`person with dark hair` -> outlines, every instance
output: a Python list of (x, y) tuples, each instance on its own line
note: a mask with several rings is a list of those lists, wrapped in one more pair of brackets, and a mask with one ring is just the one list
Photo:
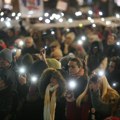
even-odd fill
[(116, 57), (112, 57), (109, 62), (107, 69), (106, 76), (110, 85), (120, 93), (120, 85), (119, 80), (120, 76), (119, 78), (120, 74), (120, 57), (118, 56)]
[(43, 111), (41, 117), (42, 115), (42, 119), (40, 120), (49, 120), (47, 119), (56, 120), (66, 120), (65, 114), (65, 110), (66, 102), (64, 95), (65, 89), (65, 81), (63, 77), (60, 72), (52, 68), (49, 68), (45, 70), (42, 75), (40, 79), (40, 82), (38, 86), (40, 95), (42, 100), (43, 100)]
[(76, 105), (76, 101), (77, 97), (85, 90), (88, 80), (87, 82), (87, 76), (85, 74), (82, 62), (77, 58), (71, 58), (68, 63), (69, 79), (67, 82), (70, 83), (72, 81), (76, 83), (76, 87), (73, 89), (68, 88), (68, 90), (66, 92), (66, 96), (67, 104), (66, 109), (67, 107), (67, 119), (70, 120), (87, 120), (86, 118), (89, 116), (86, 114), (86, 110), (87, 111), (89, 107), (88, 108), (88, 104), (86, 101), (85, 104), (82, 105), (82, 107), (77, 107)]
[(88, 73), (89, 75), (93, 73), (93, 72), (97, 72), (97, 70), (98, 68), (104, 70), (106, 69), (107, 65), (107, 57), (104, 56), (103, 51), (103, 47), (102, 43), (98, 41), (95, 41), (91, 43), (90, 51), (89, 52), (87, 61)]

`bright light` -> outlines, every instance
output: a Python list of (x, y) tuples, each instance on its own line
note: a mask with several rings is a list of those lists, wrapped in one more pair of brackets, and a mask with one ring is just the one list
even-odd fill
[(0, 15), (3, 16), (4, 14), (4, 12), (1, 12)]
[(44, 48), (47, 49), (49, 47), (45, 46)]
[(93, 23), (94, 23), (94, 19), (91, 19), (90, 22)]
[(51, 31), (51, 34), (54, 35), (56, 33), (53, 31)]
[(4, 20), (3, 16), (1, 19), (1, 22), (5, 21)]
[(11, 18), (7, 17), (6, 20), (10, 22), (11, 20)]
[(17, 51), (16, 47), (15, 49), (14, 47), (12, 50), (13, 53), (16, 53)]
[(89, 15), (92, 15), (93, 13), (92, 9), (91, 11), (90, 9), (88, 12)]
[(90, 17), (86, 18), (90, 21), (93, 19)]
[(5, 0), (3, 1), (7, 4), (11, 4), (11, 0)]
[(42, 21), (43, 19), (43, 17), (39, 17), (39, 21)]
[(82, 14), (82, 12), (80, 11), (76, 12), (75, 13), (76, 16), (81, 16)]
[(54, 16), (52, 16), (51, 15), (50, 20), (54, 20)]
[(115, 87), (117, 86), (117, 83), (113, 83), (112, 86)]
[(24, 43), (21, 39), (19, 42), (19, 46), (23, 46), (24, 44)]
[(19, 13), (16, 15), (20, 17), (21, 15), (21, 13)]
[(63, 19), (61, 18), (60, 17), (59, 22), (63, 22)]
[(55, 17), (56, 20), (57, 18), (57, 20), (61, 17), (58, 13)]
[(101, 18), (101, 21), (105, 21), (105, 18)]
[(70, 18), (69, 17), (68, 22), (72, 23), (74, 21), (72, 20), (74, 19)]
[(15, 19), (18, 20), (19, 20), (19, 17), (17, 15)]
[(38, 79), (37, 76), (33, 76), (32, 75), (31, 80), (32, 83), (36, 83)]
[(81, 36), (81, 40), (85, 41), (86, 39), (86, 37), (85, 36)]
[(106, 25), (110, 25), (111, 23), (111, 21), (106, 21)]
[(118, 14), (116, 14), (116, 18), (120, 18), (120, 15)]
[(119, 46), (120, 46), (120, 42), (119, 40), (116, 44)]
[(92, 24), (92, 27), (96, 27), (96, 24)]
[(82, 22), (81, 24), (80, 22), (79, 27), (81, 27), (82, 29), (83, 25)]
[(103, 12), (99, 11), (99, 15), (102, 16), (103, 14)]
[(71, 29), (66, 29), (67, 32), (71, 31), (69, 30)]
[(45, 13), (44, 16), (47, 17), (49, 16), (49, 13)]
[(32, 10), (27, 13), (30, 15), (32, 15), (34, 12)]
[(26, 68), (23, 66), (19, 68), (19, 73), (21, 74), (25, 74), (26, 72)]
[(76, 88), (77, 85), (75, 81), (73, 80), (71, 80), (68, 84), (70, 89), (72, 89), (72, 90)]
[(49, 19), (45, 19), (45, 23), (49, 24), (50, 22), (50, 20)]
[(62, 18), (64, 15), (63, 11), (61, 14)]
[(78, 43), (80, 45), (84, 44), (83, 43), (83, 41), (82, 40), (78, 40), (77, 44)]
[(13, 18), (16, 14), (14, 11), (12, 14), (12, 16)]
[(5, 21), (5, 24), (7, 27), (8, 28), (12, 27), (11, 23), (9, 21)]
[(100, 70), (98, 73), (99, 76), (102, 76), (106, 73), (102, 70)]

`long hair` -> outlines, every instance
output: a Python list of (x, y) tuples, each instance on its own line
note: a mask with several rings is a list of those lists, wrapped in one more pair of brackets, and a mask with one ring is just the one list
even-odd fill
[[(105, 103), (109, 103), (111, 98), (115, 99), (114, 100), (115, 103), (120, 97), (117, 91), (112, 88), (109, 84), (106, 77), (104, 76), (103, 76), (99, 78), (97, 76), (98, 79), (101, 83), (101, 90), (100, 88), (101, 93), (100, 100), (104, 102)], [(81, 104), (81, 103), (85, 97), (88, 93), (89, 89), (89, 85), (90, 79), (86, 87), (86, 88), (83, 92), (83, 93), (79, 95), (76, 101), (77, 106), (80, 106)]]
[(65, 88), (65, 81), (63, 77), (60, 72), (52, 68), (49, 68), (45, 70), (41, 76), (40, 79), (38, 86), (39, 91), (41, 98), (44, 98), (45, 92), (45, 91), (47, 87), (50, 82), (50, 80), (52, 77), (56, 79), (58, 83), (59, 86), (57, 90), (57, 98), (61, 97), (63, 95)]

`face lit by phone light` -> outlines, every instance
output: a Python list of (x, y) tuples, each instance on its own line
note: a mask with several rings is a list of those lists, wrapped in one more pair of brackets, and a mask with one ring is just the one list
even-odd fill
[(70, 90), (74, 90), (76, 88), (77, 84), (75, 81), (76, 80), (70, 80), (68, 84), (68, 86)]

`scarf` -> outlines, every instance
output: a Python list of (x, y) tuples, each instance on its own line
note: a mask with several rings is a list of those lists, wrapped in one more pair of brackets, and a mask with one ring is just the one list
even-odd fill
[[(58, 86), (59, 85), (55, 85), (55, 86), (51, 88), (50, 84), (49, 84), (46, 89), (44, 103), (44, 120), (54, 120), (55, 119), (55, 115), (56, 103), (56, 93)], [(52, 93), (50, 98), (50, 90)]]

